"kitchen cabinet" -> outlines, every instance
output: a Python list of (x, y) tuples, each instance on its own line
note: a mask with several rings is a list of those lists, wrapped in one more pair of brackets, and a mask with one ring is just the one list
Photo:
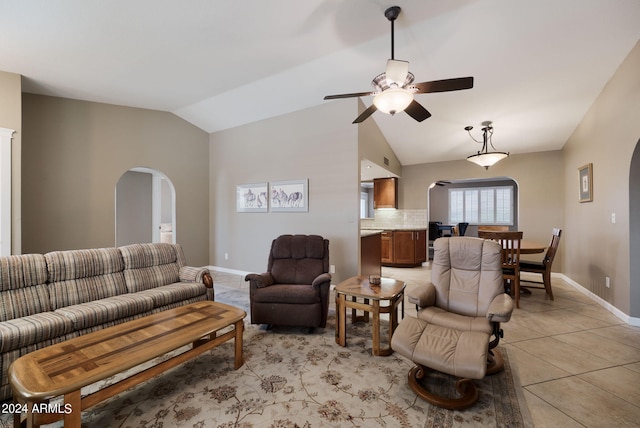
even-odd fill
[(391, 177), (389, 178), (384, 178), (374, 179), (374, 209), (385, 208), (398, 208), (398, 181), (396, 177)]
[(385, 231), (381, 233), (381, 262), (383, 265), (393, 263), (394, 259), (393, 231)]
[[(418, 266), (426, 261), (427, 250), (426, 229), (416, 230), (403, 230), (385, 231), (382, 236), (381, 248), (382, 258), (382, 264), (386, 266)], [(387, 238), (387, 243), (385, 246), (385, 234), (390, 234)]]

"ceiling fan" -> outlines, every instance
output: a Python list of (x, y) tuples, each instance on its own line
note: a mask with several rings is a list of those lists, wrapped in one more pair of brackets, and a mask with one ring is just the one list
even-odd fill
[(473, 77), (454, 78), (413, 84), (414, 76), (409, 70), (409, 62), (394, 59), (394, 22), (402, 9), (398, 6), (392, 6), (385, 10), (385, 16), (391, 23), (391, 58), (387, 62), (385, 72), (375, 77), (371, 83), (375, 90), (371, 92), (366, 92), (332, 95), (324, 96), (325, 100), (367, 96), (374, 96), (373, 104), (355, 119), (353, 123), (361, 123), (378, 110), (393, 115), (400, 111), (404, 111), (416, 121), (421, 122), (430, 117), (431, 113), (414, 99), (414, 94), (454, 91), (458, 90), (469, 89), (473, 87)]

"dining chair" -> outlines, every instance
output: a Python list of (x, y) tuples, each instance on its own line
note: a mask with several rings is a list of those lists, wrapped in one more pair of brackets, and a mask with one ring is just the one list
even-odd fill
[(538, 261), (520, 260), (520, 271), (525, 272), (538, 273), (542, 275), (543, 281), (520, 280), (523, 282), (541, 284), (545, 287), (535, 287), (527, 286), (527, 288), (534, 288), (545, 289), (547, 295), (549, 296), (550, 300), (554, 300), (551, 284), (551, 272), (552, 264), (556, 254), (559, 244), (562, 230), (558, 228), (553, 228), (551, 241), (547, 249), (547, 251), (542, 261)]
[(511, 231), (507, 232), (493, 231), (484, 231), (480, 230), (478, 234), (480, 238), (494, 240), (500, 243), (502, 250), (502, 259), (503, 277), (505, 285), (505, 289), (508, 289), (510, 294), (515, 296), (516, 308), (519, 308), (520, 292), (520, 250), (523, 233), (522, 231)]
[(469, 223), (467, 222), (461, 222), (457, 224), (458, 237), (459, 236), (464, 236), (469, 225)]

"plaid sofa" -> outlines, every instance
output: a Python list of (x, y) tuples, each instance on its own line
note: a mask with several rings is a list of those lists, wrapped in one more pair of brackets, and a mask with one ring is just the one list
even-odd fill
[(7, 375), (9, 365), (19, 357), (34, 350), (74, 337), (154, 313), (201, 300), (214, 300), (213, 282), (207, 268), (187, 267), (182, 248), (177, 244), (155, 243), (151, 244), (137, 244), (116, 248), (86, 249), (0, 257), (0, 364), (1, 368), (0, 401), (12, 396)]

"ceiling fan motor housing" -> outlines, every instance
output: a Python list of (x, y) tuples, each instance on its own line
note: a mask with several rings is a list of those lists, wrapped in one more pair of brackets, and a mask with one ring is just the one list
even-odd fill
[(385, 17), (390, 21), (394, 21), (398, 17), (401, 10), (402, 9), (398, 6), (392, 6), (385, 10)]

